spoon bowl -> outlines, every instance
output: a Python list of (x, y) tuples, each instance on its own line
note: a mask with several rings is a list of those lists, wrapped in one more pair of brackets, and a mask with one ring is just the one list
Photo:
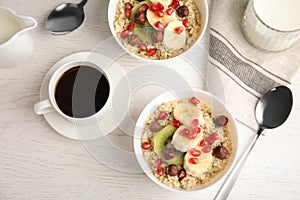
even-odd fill
[(56, 7), (50, 14), (46, 22), (46, 28), (50, 33), (55, 34), (66, 34), (76, 29), (83, 23), (85, 16), (83, 8), (84, 6), (87, 2), (87, 0), (83, 0), (81, 3), (77, 4), (72, 3), (68, 3), (62, 4)]

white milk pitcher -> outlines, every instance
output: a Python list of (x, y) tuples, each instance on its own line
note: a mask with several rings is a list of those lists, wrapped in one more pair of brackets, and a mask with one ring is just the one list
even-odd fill
[(29, 30), (34, 29), (37, 25), (37, 21), (30, 17), (21, 16), (16, 14), (15, 12), (8, 8), (0, 6), (0, 67), (9, 67), (14, 66), (21, 63), (26, 60), (30, 57), (32, 53), (34, 48), (33, 41), (28, 32)]

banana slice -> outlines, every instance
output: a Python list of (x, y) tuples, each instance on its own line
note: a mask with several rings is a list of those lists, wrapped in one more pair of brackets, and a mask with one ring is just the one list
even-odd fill
[(181, 135), (181, 133), (180, 133), (184, 128), (188, 128), (187, 126), (183, 125), (181, 125), (176, 131), (173, 136), (171, 143), (173, 144), (174, 148), (182, 152), (187, 152), (190, 147), (191, 146), (195, 146), (200, 142), (201, 136), (203, 132), (202, 128), (200, 133), (199, 133), (195, 139), (191, 139), (185, 136)]
[(163, 27), (167, 27), (168, 24), (173, 21), (177, 20), (177, 18), (175, 12), (172, 13), (172, 15), (167, 15), (165, 12), (165, 11), (167, 7), (168, 6), (165, 6), (164, 15), (162, 18), (158, 17), (155, 13), (156, 12), (154, 12), (149, 9), (147, 10), (147, 14), (146, 16), (148, 20), (148, 21), (151, 25), (153, 28), (158, 29), (155, 26), (155, 24), (159, 21), (165, 26)]
[[(203, 122), (204, 121), (203, 116), (201, 112), (198, 108), (198, 107), (190, 103), (181, 103), (177, 105), (173, 112), (174, 117), (177, 121), (178, 120), (183, 124), (187, 126), (191, 126), (191, 122), (195, 119), (198, 119), (199, 123), (200, 126)], [(176, 42), (174, 41), (173, 41), (174, 43)]]
[(207, 155), (200, 156), (198, 164), (193, 164), (189, 162), (189, 159), (194, 157), (188, 153), (185, 155), (184, 162), (184, 168), (186, 171), (186, 173), (191, 175), (195, 177), (201, 177), (201, 176), (210, 166), (212, 162), (213, 158), (211, 154), (212, 153), (205, 154)]
[[(165, 29), (164, 34), (163, 44), (167, 47), (171, 49), (178, 50), (184, 47), (186, 43), (186, 35), (185, 28), (182, 23), (181, 21), (171, 21)], [(175, 32), (175, 29), (179, 27), (183, 27), (183, 31), (179, 34)]]
[(172, 0), (150, 0), (153, 4), (157, 4), (155, 3), (159, 2), (163, 5), (164, 5), (165, 8), (169, 6), (170, 4), (171, 6)]

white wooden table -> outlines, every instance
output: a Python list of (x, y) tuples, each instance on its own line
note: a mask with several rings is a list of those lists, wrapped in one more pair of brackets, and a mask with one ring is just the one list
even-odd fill
[[(170, 199), (174, 200), (191, 199), (211, 199), (218, 188), (211, 188), (207, 193), (191, 194), (172, 193), (157, 186), (142, 173), (129, 173), (113, 169), (94, 159), (81, 142), (68, 139), (56, 133), (43, 118), (34, 114), (33, 106), (39, 99), (39, 92), (42, 81), (47, 71), (60, 59), (72, 53), (82, 51), (89, 51), (95, 48), (98, 44), (111, 36), (107, 20), (107, 14), (108, 0), (90, 0), (85, 7), (86, 17), (84, 24), (77, 30), (65, 36), (53, 36), (45, 31), (45, 20), (50, 11), (64, 0), (41, 1), (33, 0), (22, 1), (16, 0), (5, 1), (0, 0), (0, 5), (10, 7), (19, 14), (28, 15), (37, 19), (39, 25), (32, 33), (35, 44), (35, 51), (30, 60), (16, 67), (8, 69), (0, 69), (0, 199), (124, 199)], [(244, 199), (300, 199), (300, 159), (298, 145), (300, 141), (299, 129), (300, 105), (300, 77), (293, 83), (294, 93), (294, 108), (292, 114), (284, 125), (278, 129), (269, 131), (258, 143), (246, 164), (229, 198), (237, 200)], [(136, 120), (142, 108), (149, 100), (160, 92), (159, 88), (147, 96), (146, 100), (140, 97), (143, 91), (138, 91), (134, 94), (130, 111), (132, 119)], [(126, 150), (132, 151), (132, 137), (125, 135), (117, 129), (110, 137), (117, 145)], [(249, 138), (255, 133), (239, 123), (239, 130)], [(131, 57), (125, 56), (127, 60), (123, 67), (125, 71), (130, 70)], [(196, 76), (191, 79), (191, 84), (196, 86), (200, 83)], [(190, 75), (189, 69), (182, 70), (183, 74)], [(197, 55), (191, 52), (189, 56)], [(74, 0), (69, 2), (79, 2)]]

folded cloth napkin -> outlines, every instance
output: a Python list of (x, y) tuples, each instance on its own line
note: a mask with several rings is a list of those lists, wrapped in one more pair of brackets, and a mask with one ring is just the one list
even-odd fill
[(269, 52), (257, 49), (250, 45), (242, 33), (241, 22), (248, 0), (231, 0), (221, 1), (215, 0), (213, 3), (210, 30), (209, 55), (209, 62), (207, 72), (207, 90), (222, 99), (233, 113), (237, 120), (249, 127), (253, 129), (257, 128), (254, 112), (256, 103), (261, 96), (270, 89), (279, 85), (285, 85), (289, 86), (300, 68), (300, 42), (293, 47), (285, 51), (279, 52)]

